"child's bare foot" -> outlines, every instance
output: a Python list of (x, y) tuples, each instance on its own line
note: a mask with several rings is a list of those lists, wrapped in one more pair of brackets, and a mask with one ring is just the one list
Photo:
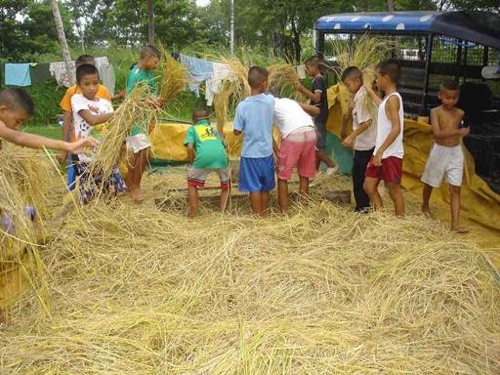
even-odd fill
[(145, 198), (140, 188), (139, 189), (135, 189), (130, 191), (131, 196), (134, 202), (139, 204), (143, 202)]
[(456, 233), (459, 234), (466, 234), (470, 232), (471, 231), (467, 228), (461, 227), (452, 227), (451, 230)]
[(421, 211), (424, 217), (427, 218), (431, 219), (432, 217), (431, 212), (430, 214), (430, 209), (428, 205), (422, 205)]

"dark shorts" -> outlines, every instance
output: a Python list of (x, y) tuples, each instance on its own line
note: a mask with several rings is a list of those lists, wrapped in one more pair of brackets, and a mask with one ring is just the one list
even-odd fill
[(274, 160), (272, 154), (271, 156), (260, 158), (251, 158), (241, 157), (240, 163), (239, 180), (239, 190), (243, 192), (265, 192), (273, 190), (275, 188), (274, 165)]
[(327, 137), (326, 123), (321, 121), (315, 121), (315, 124), (317, 132), (316, 150), (321, 151), (325, 151), (326, 149), (326, 135)]
[(388, 183), (396, 184), (397, 185), (401, 183), (402, 177), (402, 169), (403, 159), (396, 157), (392, 156), (382, 160), (382, 164), (379, 168), (373, 165), (373, 156), (369, 162), (366, 170), (365, 177), (372, 178), (377, 178), (383, 180)]

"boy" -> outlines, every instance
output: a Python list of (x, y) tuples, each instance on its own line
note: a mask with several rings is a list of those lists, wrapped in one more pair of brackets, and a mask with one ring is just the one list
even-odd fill
[(249, 193), (253, 213), (264, 216), (266, 213), (270, 191), (275, 187), (272, 131), (274, 99), (271, 95), (263, 94), (266, 90), (268, 81), (268, 72), (265, 68), (254, 66), (248, 71), (248, 80), (251, 90), (250, 96), (237, 105), (234, 123), (234, 134), (239, 135), (243, 132), (243, 142), (240, 162), (239, 185), (240, 191)]
[(83, 152), (88, 147), (97, 147), (97, 142), (91, 138), (83, 138), (75, 142), (70, 143), (65, 141), (55, 140), (40, 136), (28, 133), (20, 132), (21, 124), (30, 118), (34, 115), (34, 104), (29, 94), (25, 91), (21, 89), (8, 89), (0, 92), (0, 149), (3, 140), (16, 144), (16, 145), (38, 149), (46, 148), (62, 150), (66, 152), (76, 153)]
[[(75, 139), (72, 126), (72, 118), (71, 99), (74, 94), (81, 94), (81, 89), (76, 83), (75, 85), (67, 89), (65, 94), (59, 104), (63, 111), (63, 130), (62, 141), (74, 141)], [(68, 181), (68, 187), (71, 191), (74, 187), (75, 177), (72, 161), (68, 159), (68, 155), (65, 151), (61, 151), (57, 157), (59, 162), (62, 163), (69, 160)], [(93, 56), (89, 55), (81, 55), (75, 60), (75, 69), (84, 64), (95, 65), (95, 60)], [(110, 94), (106, 86), (100, 84), (98, 88), (97, 97), (111, 101)]]
[(455, 107), (458, 101), (460, 93), (459, 88), (456, 82), (448, 80), (442, 83), (438, 92), (438, 96), (442, 104), (438, 107), (431, 110), (430, 116), (434, 142), (421, 180), (424, 184), (422, 211), (425, 215), (430, 215), (429, 202), (433, 188), (438, 188), (441, 184), (444, 175), (446, 175), (446, 180), (449, 185), (451, 200), (451, 230), (460, 233), (467, 233), (468, 229), (459, 227), (460, 193), (462, 181), (464, 159), (461, 146), (461, 137), (465, 136), (469, 134), (469, 128), (460, 128), (464, 117), (464, 111)]
[(311, 115), (318, 115), (321, 110), (317, 107), (305, 104), (300, 104), (293, 100), (286, 98), (275, 98), (274, 107), (274, 124), (278, 127), (282, 138), (280, 148), (273, 139), (273, 147), (278, 160), (278, 201), (282, 212), (287, 212), (289, 207), (288, 192), (288, 181), (290, 180), (294, 167), (296, 166), (300, 181), (299, 189), (301, 201), (304, 201), (308, 197), (309, 179), (314, 178), (316, 170), (316, 156), (315, 149), (317, 138), (313, 120)]
[(331, 160), (326, 151), (326, 123), (328, 114), (327, 93), (327, 87), (325, 79), (321, 73), (321, 61), (316, 55), (306, 60), (306, 71), (309, 76), (313, 78), (311, 90), (309, 90), (299, 84), (295, 88), (308, 97), (311, 105), (315, 105), (319, 107), (320, 111), (319, 115), (315, 117), (315, 125), (319, 134), (316, 146), (317, 163), (316, 165), (318, 170), (322, 160), (327, 165), (327, 175), (332, 175), (338, 170), (338, 166)]
[[(346, 87), (348, 91), (354, 94), (352, 115), (353, 123), (353, 132), (345, 138), (342, 144), (345, 147), (354, 147), (354, 161), (352, 174), (353, 186), (353, 190), (356, 204), (355, 207), (355, 212), (365, 213), (370, 209), (370, 199), (363, 188), (367, 166), (374, 152), (376, 137), (376, 127), (373, 123), (372, 115), (366, 107), (366, 98), (371, 102), (371, 99), (367, 98), (368, 93), (363, 86), (362, 75), (361, 70), (354, 66), (346, 68), (342, 73), (341, 80)], [(343, 127), (345, 126), (345, 122), (343, 122)]]
[[(134, 201), (141, 204), (144, 198), (141, 188), (141, 180), (146, 167), (149, 155), (149, 149), (151, 146), (147, 133), (150, 124), (143, 125), (136, 123), (132, 128), (131, 133), (127, 140), (127, 148), (133, 152), (133, 157), (128, 166), (128, 173), (126, 179), (126, 184)], [(156, 97), (157, 92), (154, 80), (154, 70), (158, 67), (160, 60), (160, 53), (156, 47), (152, 46), (146, 46), (142, 49), (139, 62), (133, 65), (130, 70), (127, 81), (126, 91), (126, 95), (130, 94), (136, 85), (141, 84), (149, 86), (152, 97)]]
[[(76, 69), (76, 74), (77, 84), (82, 93), (73, 95), (71, 99), (73, 118), (74, 135), (76, 139), (84, 138), (90, 135), (96, 125), (105, 123), (111, 119), (113, 115), (113, 108), (111, 102), (105, 99), (99, 98), (97, 95), (99, 84), (99, 73), (95, 65), (83, 64)], [(124, 183), (118, 168), (115, 166), (110, 177), (103, 181), (101, 173), (90, 174), (88, 168), (89, 164), (92, 159), (92, 153), (80, 153), (72, 155), (76, 174), (80, 181), (79, 186), (80, 196), (83, 203), (86, 203), (95, 197), (99, 190), (98, 187), (102, 186), (104, 191), (116, 194), (124, 191)]]
[(366, 87), (373, 101), (378, 105), (377, 132), (374, 153), (366, 170), (364, 187), (375, 209), (382, 207), (383, 203), (377, 188), (381, 179), (386, 182), (392, 200), (394, 204), (396, 216), (400, 217), (404, 215), (405, 207), (400, 185), (402, 177), (403, 149), (403, 132), (404, 116), (402, 98), (396, 90), (401, 73), (400, 63), (394, 59), (389, 59), (382, 62), (377, 66), (376, 77), (377, 86), (385, 95), (383, 100), (377, 96), (371, 87)]
[(190, 217), (194, 218), (197, 214), (198, 202), (198, 193), (197, 189), (204, 187), (206, 178), (209, 173), (214, 172), (218, 174), (220, 179), (221, 194), (220, 199), (220, 208), (221, 212), (225, 211), (227, 202), (229, 195), (229, 185), (230, 187), (228, 164), (228, 158), (224, 144), (217, 130), (208, 121), (209, 115), (207, 111), (203, 109), (198, 109), (193, 112), (193, 123), (195, 124), (188, 129), (183, 145), (187, 146), (189, 161), (192, 165), (188, 173), (188, 194), (190, 205)]

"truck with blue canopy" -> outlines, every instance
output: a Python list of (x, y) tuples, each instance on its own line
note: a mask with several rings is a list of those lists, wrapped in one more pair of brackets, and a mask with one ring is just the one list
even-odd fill
[(487, 12), (458, 12), (411, 11), (405, 12), (344, 13), (323, 16), (316, 21), (314, 30), (316, 51), (324, 56), (325, 64), (336, 65), (333, 49), (334, 43), (340, 41), (354, 45), (358, 39), (366, 35), (387, 39), (390, 46), (388, 58), (393, 57), (400, 61), (402, 68), (402, 74), (398, 91), (402, 94), (406, 116), (412, 118), (419, 116), (428, 116), (431, 109), (440, 104), (437, 95), (440, 83), (449, 78), (460, 84), (461, 92), (458, 106), (466, 112), (466, 123), (471, 129), (471, 135), (465, 138), (465, 144), (476, 159), (477, 173), (492, 181), (500, 182), (500, 15)]

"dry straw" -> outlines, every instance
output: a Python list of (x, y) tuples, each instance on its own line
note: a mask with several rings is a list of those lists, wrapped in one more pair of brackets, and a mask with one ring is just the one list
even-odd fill
[(286, 64), (275, 64), (268, 67), (267, 69), (269, 73), (268, 86), (271, 91), (275, 94), (278, 94), (280, 97), (289, 96), (296, 100), (300, 101), (304, 101), (305, 97), (298, 91), (293, 88), (300, 82), (299, 77), (295, 69), (292, 65)]
[[(41, 246), (36, 242), (39, 238), (44, 237), (43, 223), (47, 216), (50, 204), (46, 196), (51, 187), (56, 176), (44, 154), (7, 145), (3, 145), (0, 155), (0, 312), (14, 302), (22, 285), (29, 284), (41, 302), (42, 309), (45, 313), (49, 312), (49, 308), (47, 287), (44, 281), (44, 266), (40, 259), (40, 252)], [(28, 208), (35, 210), (29, 213)], [(32, 213), (36, 215), (32, 221)]]
[[(365, 34), (351, 42), (343, 39), (332, 39), (329, 43), (329, 47), (333, 56), (335, 56), (337, 67), (333, 70), (340, 80), (341, 75), (343, 70), (350, 66), (355, 66), (364, 72), (363, 76), (365, 85), (371, 85), (375, 79), (374, 70), (374, 66), (388, 56), (391, 49), (391, 44), (387, 39), (383, 39)], [(353, 95), (341, 84), (340, 94), (341, 104), (343, 113), (347, 113), (351, 105)], [(367, 99), (364, 104), (368, 106), (367, 110), (373, 112), (373, 106)]]
[(172, 101), (178, 96), (178, 94), (184, 90), (189, 82), (187, 74), (187, 70), (183, 64), (172, 57), (167, 50), (163, 49), (162, 54), (164, 57), (164, 62), (162, 65), (161, 81), (159, 87), (159, 95), (162, 99), (165, 105), (172, 105)]
[(223, 81), (221, 91), (215, 94), (213, 104), (217, 122), (217, 127), (220, 133), (223, 134), (223, 130), (228, 117), (230, 109), (243, 100), (250, 94), (250, 87), (247, 80), (248, 72), (248, 68), (236, 57), (229, 57), (227, 58), (222, 58), (220, 62), (224, 64), (227, 64), (232, 73), (228, 78)]
[(125, 150), (126, 139), (130, 134), (133, 127), (137, 126), (146, 134), (148, 134), (150, 125), (156, 123), (159, 112), (159, 109), (151, 98), (151, 89), (146, 85), (137, 85), (115, 112), (113, 117), (109, 122), (109, 129), (97, 150), (97, 151), (88, 167), (91, 174), (102, 173), (104, 179), (108, 178), (112, 173), (114, 166), (126, 155)]
[[(0, 373), (152, 374), (378, 374), (382, 373), (498, 374), (500, 369), (498, 342), (500, 335), (500, 291), (494, 272), (476, 245), (448, 233), (433, 222), (417, 217), (397, 219), (385, 214), (356, 215), (348, 209), (317, 201), (292, 211), (290, 215), (256, 219), (247, 214), (226, 216), (207, 212), (194, 221), (176, 212), (163, 212), (147, 206), (136, 207), (114, 200), (110, 205), (93, 204), (83, 207), (86, 229), (82, 232), (80, 220), (75, 216), (58, 232), (44, 255), (54, 310), (53, 322), (37, 321), (35, 297), (28, 292), (11, 315), (16, 318), (0, 332)], [(164, 197), (166, 176), (154, 180), (156, 197)], [(178, 176), (185, 176), (185, 170), (179, 169)]]

